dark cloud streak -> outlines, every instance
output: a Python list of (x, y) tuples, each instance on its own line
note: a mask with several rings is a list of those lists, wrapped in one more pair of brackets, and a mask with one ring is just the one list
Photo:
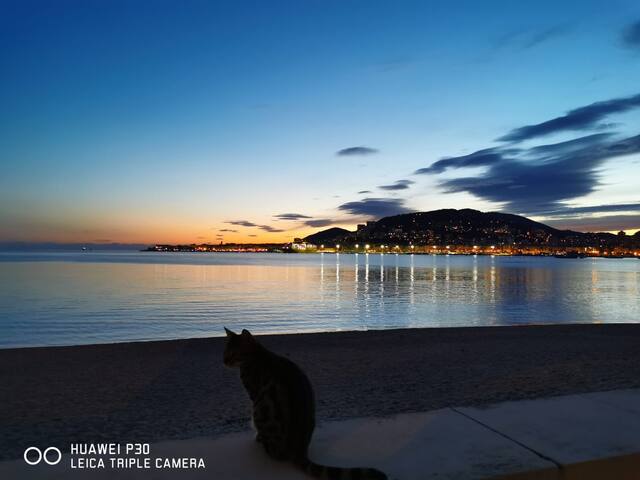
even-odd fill
[(404, 205), (405, 200), (396, 198), (366, 198), (360, 201), (356, 201), (348, 202), (339, 206), (338, 209), (349, 214), (363, 216), (370, 218), (381, 218), (387, 216), (409, 213), (413, 211)]
[(375, 154), (379, 152), (377, 149), (364, 146), (358, 146), (354, 147), (350, 147), (339, 150), (335, 155), (342, 156), (362, 156)]
[(442, 159), (432, 164), (431, 166), (419, 169), (414, 172), (416, 174), (435, 174), (444, 172), (447, 168), (477, 167), (491, 165), (498, 163), (502, 160), (502, 154), (500, 149), (495, 148), (491, 148), (478, 151), (468, 155), (457, 157), (450, 157)]
[(252, 222), (245, 220), (235, 220), (233, 221), (226, 221), (225, 223), (233, 225), (248, 227), (257, 227), (258, 225)]
[(563, 209), (563, 202), (586, 195), (594, 191), (599, 183), (599, 169), (605, 161), (616, 157), (640, 152), (640, 135), (614, 141), (604, 137), (594, 144), (592, 139), (586, 146), (565, 152), (566, 141), (556, 145), (556, 153), (553, 145), (543, 146), (544, 155), (536, 155), (535, 149), (500, 152), (500, 160), (495, 161), (483, 175), (476, 177), (466, 177), (447, 180), (439, 183), (447, 193), (466, 192), (485, 200), (504, 204), (504, 210), (515, 213), (530, 214), (539, 214)]
[(274, 217), (280, 220), (295, 220), (308, 219), (312, 218), (312, 217), (301, 214), (295, 213), (284, 213), (282, 214), (274, 215)]
[(619, 212), (634, 212), (632, 211), (640, 212), (640, 202), (636, 203), (600, 205), (581, 207), (568, 207), (554, 211), (546, 212), (545, 215), (552, 216), (572, 216), (580, 214)]
[(402, 179), (404, 180), (399, 180), (393, 183), (394, 184), (384, 185), (378, 186), (378, 188), (383, 190), (390, 191), (406, 190), (407, 189), (411, 187), (409, 186), (415, 183), (415, 182), (410, 180)]
[(246, 227), (255, 227), (270, 233), (278, 233), (286, 231), (286, 230), (273, 227), (269, 225), (259, 225), (247, 220), (236, 220), (232, 221), (228, 221), (224, 223), (235, 225)]
[(308, 220), (304, 222), (304, 225), (311, 227), (324, 227), (332, 225), (337, 222), (333, 221), (335, 220), (327, 219), (311, 219), (313, 220)]
[(601, 121), (609, 115), (628, 111), (632, 109), (640, 107), (640, 93), (633, 96), (592, 103), (586, 106), (571, 110), (565, 115), (537, 124), (523, 126), (515, 129), (496, 140), (506, 142), (518, 142), (558, 132), (569, 131), (583, 130), (596, 128)]

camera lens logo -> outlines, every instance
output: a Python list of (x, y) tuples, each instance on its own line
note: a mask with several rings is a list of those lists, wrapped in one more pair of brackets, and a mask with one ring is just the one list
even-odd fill
[(58, 464), (61, 460), (62, 454), (58, 448), (54, 447), (49, 447), (42, 451), (38, 447), (31, 446), (26, 449), (23, 456), (26, 463), (30, 465), (36, 465), (43, 461), (49, 465), (54, 465)]

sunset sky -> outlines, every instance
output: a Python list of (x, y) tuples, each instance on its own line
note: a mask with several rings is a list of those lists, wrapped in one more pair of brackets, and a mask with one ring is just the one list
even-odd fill
[(637, 0), (561, 2), (465, 2), (313, 0), (271, 1), (25, 1), (0, 3), (0, 242), (189, 243), (232, 241), (283, 242), (333, 225), (350, 228), (365, 220), (398, 213), (446, 208), (471, 208), (522, 214), (560, 228), (607, 231), (640, 229), (640, 4)]

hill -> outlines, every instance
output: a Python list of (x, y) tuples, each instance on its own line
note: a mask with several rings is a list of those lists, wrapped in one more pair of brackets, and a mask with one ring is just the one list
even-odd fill
[(535, 245), (558, 246), (608, 246), (617, 244), (620, 240), (614, 235), (607, 233), (584, 233), (557, 229), (521, 216), (497, 212), (483, 212), (471, 209), (444, 209), (426, 212), (417, 212), (387, 217), (361, 226), (354, 232), (339, 228), (331, 228), (306, 237), (306, 241), (316, 244), (349, 243), (365, 242), (407, 245), (411, 243), (418, 245), (438, 244), (467, 245)]
[(337, 227), (333, 227), (316, 233), (308, 236), (304, 238), (305, 241), (311, 243), (315, 245), (327, 244), (328, 245), (333, 245), (342, 241), (346, 238), (352, 235), (354, 233), (342, 228)]

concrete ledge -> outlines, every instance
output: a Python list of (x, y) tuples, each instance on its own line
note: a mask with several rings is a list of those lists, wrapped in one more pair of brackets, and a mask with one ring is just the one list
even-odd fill
[[(395, 480), (463, 479), (544, 480), (639, 479), (640, 475), (640, 412), (638, 408), (639, 391), (630, 390), (504, 403), (482, 408), (449, 408), (424, 413), (404, 414), (389, 418), (368, 418), (326, 423), (316, 430), (309, 456), (319, 463), (338, 466), (363, 466), (380, 468)], [(21, 480), (59, 479), (124, 480), (145, 479), (164, 480), (177, 479), (256, 480), (260, 479), (301, 480), (309, 478), (288, 464), (271, 461), (253, 439), (253, 434), (249, 431), (217, 437), (155, 443), (151, 445), (150, 457), (203, 457), (207, 469), (194, 470), (138, 469), (120, 470), (107, 469), (91, 470), (71, 469), (71, 456), (64, 455), (61, 464), (29, 466), (22, 460), (0, 462), (0, 477)]]

